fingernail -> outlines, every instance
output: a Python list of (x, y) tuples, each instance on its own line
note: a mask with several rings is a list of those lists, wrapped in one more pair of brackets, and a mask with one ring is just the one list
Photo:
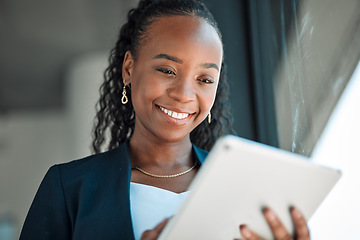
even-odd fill
[(273, 211), (272, 211), (268, 209), (267, 209), (265, 213), (267, 217), (270, 221), (274, 221), (276, 218), (276, 216)]
[(244, 236), (242, 237), (249, 238), (253, 235), (252, 234), (248, 228), (244, 225), (245, 226), (241, 226), (241, 234)]
[(297, 218), (301, 218), (302, 216), (301, 212), (296, 208), (294, 208), (292, 209), (294, 217)]
[(161, 224), (163, 224), (169, 220), (169, 218), (167, 218), (163, 219), (160, 223)]

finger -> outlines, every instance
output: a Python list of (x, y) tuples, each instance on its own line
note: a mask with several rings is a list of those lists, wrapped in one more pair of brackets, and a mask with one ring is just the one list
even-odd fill
[(246, 239), (244, 240), (261, 240), (261, 238), (259, 237), (253, 232), (245, 225), (241, 225), (240, 227), (240, 231), (241, 235)]
[(168, 222), (169, 220), (169, 218), (167, 218), (165, 219), (154, 228), (154, 230), (160, 234)]
[(153, 230), (148, 230), (144, 231), (141, 237), (141, 240), (155, 240), (158, 236), (158, 234)]
[(271, 209), (267, 208), (265, 209), (264, 210), (264, 215), (269, 225), (274, 236), (277, 240), (291, 240), (293, 239), (292, 235), (288, 233), (288, 232), (280, 220), (277, 216)]
[(144, 231), (141, 237), (141, 240), (153, 240), (157, 239), (162, 231), (166, 225), (169, 219), (167, 218), (166, 218), (153, 229), (152, 230), (148, 230)]
[(310, 238), (309, 227), (308, 229), (307, 223), (304, 217), (300, 211), (297, 208), (293, 207), (292, 207), (290, 211), (295, 227), (297, 238), (299, 240), (309, 240)]

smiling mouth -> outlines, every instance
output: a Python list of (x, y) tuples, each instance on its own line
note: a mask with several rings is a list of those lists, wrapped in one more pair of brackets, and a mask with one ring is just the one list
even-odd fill
[(179, 120), (184, 119), (190, 115), (186, 113), (178, 113), (167, 109), (163, 107), (159, 106), (160, 110), (164, 112), (166, 114), (171, 117)]

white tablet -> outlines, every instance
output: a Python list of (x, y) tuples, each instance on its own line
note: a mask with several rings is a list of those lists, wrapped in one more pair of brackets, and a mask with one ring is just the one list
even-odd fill
[(307, 220), (309, 219), (341, 176), (339, 171), (314, 164), (306, 157), (237, 137), (233, 136), (227, 136), (218, 140), (189, 188), (191, 193), (184, 202), (179, 211), (169, 222), (162, 233), (159, 239), (164, 240), (204, 239), (211, 240), (232, 240), (240, 237), (239, 225), (246, 224), (264, 239), (273, 239), (272, 234), (262, 213), (262, 208), (266, 206), (272, 208), (277, 214), (290, 233), (294, 231), (289, 210), (290, 206), (296, 206), (304, 215)]

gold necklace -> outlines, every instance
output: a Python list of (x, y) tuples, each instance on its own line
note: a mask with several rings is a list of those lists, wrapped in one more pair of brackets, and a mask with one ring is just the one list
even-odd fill
[(172, 178), (180, 176), (185, 174), (191, 171), (196, 167), (197, 163), (196, 161), (195, 164), (190, 168), (185, 171), (175, 174), (169, 175), (159, 175), (150, 173), (143, 170), (138, 167), (131, 168), (134, 169), (135, 169), (141, 172), (146, 175), (153, 177), (160, 178)]

